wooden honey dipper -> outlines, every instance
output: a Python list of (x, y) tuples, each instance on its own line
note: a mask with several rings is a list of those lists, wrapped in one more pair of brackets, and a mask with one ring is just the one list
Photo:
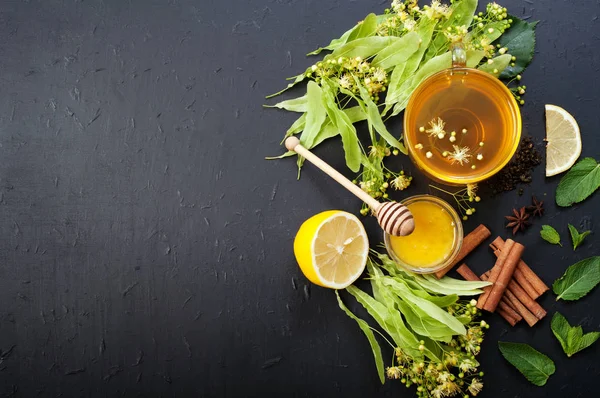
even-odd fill
[(369, 206), (375, 214), (382, 229), (389, 234), (395, 236), (405, 236), (411, 234), (414, 230), (415, 226), (413, 216), (409, 209), (406, 206), (396, 202), (391, 202), (381, 203), (369, 195), (317, 156), (301, 145), (298, 138), (293, 136), (286, 139), (285, 144), (286, 148), (302, 156), (324, 172), (355, 195)]

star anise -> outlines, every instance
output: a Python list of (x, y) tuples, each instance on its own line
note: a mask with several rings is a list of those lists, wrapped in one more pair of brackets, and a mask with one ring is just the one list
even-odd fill
[(529, 214), (527, 214), (526, 208), (522, 207), (519, 211), (513, 209), (514, 216), (508, 216), (504, 217), (510, 222), (506, 226), (507, 228), (511, 228), (514, 236), (519, 230), (523, 231), (530, 225), (529, 218)]
[(542, 216), (544, 212), (543, 201), (538, 201), (536, 197), (532, 195), (532, 206), (527, 207), (527, 211), (530, 212), (535, 218), (535, 216), (542, 217)]

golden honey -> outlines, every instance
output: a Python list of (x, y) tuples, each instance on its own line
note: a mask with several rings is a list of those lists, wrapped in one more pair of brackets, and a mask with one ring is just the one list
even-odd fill
[(386, 247), (391, 258), (395, 260), (399, 265), (413, 272), (424, 273), (432, 273), (446, 266), (456, 255), (460, 249), (463, 237), (462, 225), (459, 217), (455, 210), (447, 203), (439, 198), (428, 195), (420, 195), (409, 198), (403, 202), (411, 212), (414, 218), (415, 228), (412, 234), (405, 236), (393, 236), (386, 234), (384, 238)]

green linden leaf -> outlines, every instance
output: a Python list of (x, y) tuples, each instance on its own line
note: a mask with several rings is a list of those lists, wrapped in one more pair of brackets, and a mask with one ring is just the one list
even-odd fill
[(547, 225), (543, 225), (540, 234), (543, 239), (552, 244), (557, 244), (561, 246), (562, 248), (562, 244), (560, 242), (560, 236), (556, 230), (551, 226)]
[(600, 332), (592, 332), (584, 335), (581, 326), (572, 327), (568, 322), (564, 316), (557, 312), (552, 317), (551, 328), (554, 334), (559, 341), (565, 353), (570, 357), (576, 353), (588, 347), (596, 341), (600, 336)]
[(323, 90), (318, 84), (313, 81), (309, 81), (307, 88), (307, 98), (306, 121), (304, 130), (300, 136), (300, 140), (303, 145), (308, 148), (311, 148), (317, 135), (326, 119), (327, 115), (326, 111), (322, 105)]
[(506, 342), (499, 341), (498, 344), (500, 350), (505, 359), (514, 366), (532, 383), (537, 386), (541, 386), (545, 385), (548, 379), (555, 371), (555, 366), (553, 361), (545, 355), (539, 352), (530, 346), (526, 344)]
[(336, 291), (336, 295), (339, 306), (348, 316), (356, 321), (363, 332), (367, 338), (371, 347), (376, 365), (378, 375), (380, 380), (383, 385), (385, 381), (384, 368), (384, 364), (382, 356), (381, 349), (375, 337), (373, 332), (367, 322), (359, 318), (350, 311), (343, 303), (341, 299), (337, 290)]
[(591, 232), (592, 231), (585, 231), (581, 233), (579, 233), (577, 229), (572, 225), (568, 223), (568, 226), (571, 236), (573, 244), (573, 249), (575, 250), (582, 244), (584, 240)]
[(347, 31), (339, 38), (331, 40), (330, 45), (318, 49), (306, 55), (317, 55), (325, 50), (333, 51), (350, 41), (370, 36), (374, 34), (376, 30), (378, 22), (378, 17), (374, 14), (369, 14), (364, 20), (351, 29)]
[(508, 67), (510, 63), (512, 58), (512, 54), (505, 54), (497, 57), (493, 58), (491, 64), (487, 62), (478, 67), (479, 70), (489, 73), (498, 78), (502, 72)]
[(414, 347), (418, 347), (418, 341), (415, 335), (406, 328), (398, 311), (391, 311), (385, 304), (381, 303), (366, 293), (352, 285), (346, 289), (350, 294), (354, 296), (357, 300), (386, 332), (393, 340), (396, 346), (409, 351), (413, 355), (424, 356)]
[(512, 56), (516, 57), (515, 66), (509, 65), (500, 75), (500, 79), (510, 79), (523, 72), (530, 63), (533, 58), (536, 40), (535, 35), (535, 29), (538, 22), (529, 23), (513, 16), (508, 17), (514, 21), (509, 29), (504, 32), (498, 41), (501, 47), (506, 47)]
[(419, 49), (420, 43), (420, 36), (415, 32), (409, 32), (409, 33), (400, 38), (398, 38), (388, 46), (380, 51), (373, 59), (371, 63), (372, 67), (379, 67), (385, 70), (390, 70), (398, 65), (405, 64), (408, 58), (414, 54)]
[(268, 108), (275, 108), (284, 109), (293, 112), (298, 112), (303, 113), (307, 112), (307, 95), (305, 95), (297, 98), (280, 102), (274, 105), (263, 105), (263, 107)]
[(584, 158), (572, 167), (566, 175), (560, 180), (556, 193), (556, 203), (562, 207), (567, 207), (584, 200), (595, 192), (600, 186), (600, 165), (592, 158)]
[(361, 22), (357, 24), (348, 37), (347, 42), (350, 42), (357, 39), (367, 37), (374, 35), (377, 29), (378, 22), (378, 18), (375, 14), (371, 13)]
[(595, 256), (583, 260), (569, 267), (563, 276), (556, 280), (553, 285), (553, 291), (558, 296), (556, 300), (562, 299), (571, 301), (580, 299), (592, 290), (600, 281), (600, 256)]

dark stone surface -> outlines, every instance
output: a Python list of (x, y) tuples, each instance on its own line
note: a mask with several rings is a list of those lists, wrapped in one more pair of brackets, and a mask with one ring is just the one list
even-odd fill
[[(312, 167), (306, 167), (298, 183), (293, 160), (266, 162), (262, 157), (280, 153), (279, 141), (294, 116), (260, 107), (264, 96), (281, 88), (285, 80), (312, 63), (303, 55), (351, 26), (369, 12), (383, 10), (386, 1), (196, 0), (2, 0), (0, 8), (0, 396), (303, 396), (411, 396), (398, 382), (379, 386), (368, 344), (355, 324), (338, 309), (333, 292), (309, 285), (295, 264), (291, 242), (302, 220), (331, 207), (357, 212), (360, 204)], [(522, 80), (529, 88), (523, 110), (525, 129), (543, 149), (545, 102), (563, 106), (579, 120), (584, 140), (583, 156), (598, 156), (600, 148), (598, 106), (600, 57), (599, 2), (506, 0), (502, 3), (517, 15), (539, 20), (537, 56)], [(486, 386), (482, 397), (593, 396), (600, 371), (600, 343), (568, 360), (549, 330), (549, 317), (531, 330), (523, 325), (510, 330), (498, 317), (486, 317), (492, 325), (480, 355)], [(502, 218), (515, 206), (527, 205), (532, 192), (547, 202), (544, 222), (554, 225), (568, 243), (566, 223), (591, 225), (596, 231), (575, 254), (569, 247), (551, 247), (539, 238), (540, 221), (519, 239), (527, 245), (526, 259), (550, 283), (575, 261), (597, 253), (598, 195), (573, 208), (559, 209), (552, 202), (558, 178), (544, 179), (541, 166), (521, 198), (514, 192), (484, 200), (466, 228), (485, 222), (497, 234), (506, 235)], [(495, 344), (498, 340), (528, 342), (554, 359), (558, 370), (544, 389), (532, 386), (502, 359)], [(598, 290), (576, 303), (556, 303), (551, 293), (540, 300), (551, 314), (557, 310), (587, 330), (600, 330)], [(315, 151), (341, 170), (344, 160), (338, 142), (331, 142)], [(480, 272), (492, 266), (492, 255), (484, 247), (468, 260)], [(426, 180), (416, 172), (409, 195), (428, 191)], [(374, 246), (380, 239), (374, 219), (365, 219)], [(407, 158), (397, 158), (390, 165), (412, 170)]]

